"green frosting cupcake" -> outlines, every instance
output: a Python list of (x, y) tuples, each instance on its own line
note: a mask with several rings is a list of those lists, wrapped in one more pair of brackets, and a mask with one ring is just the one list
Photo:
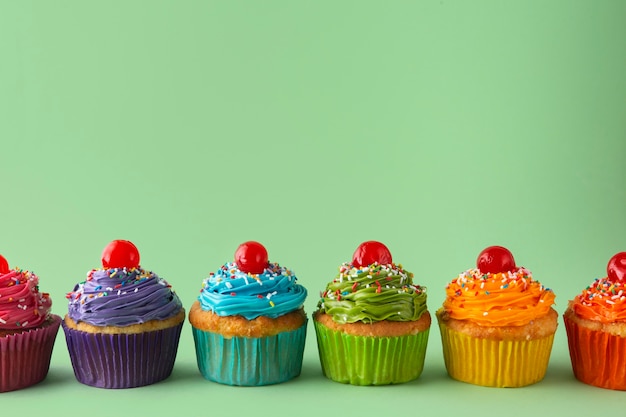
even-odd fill
[(413, 284), (413, 273), (404, 270), (402, 265), (388, 264), (381, 265), (377, 263), (364, 267), (356, 267), (349, 263), (343, 263), (339, 268), (339, 272), (336, 278), (330, 282), (322, 293), (318, 306), (318, 311), (331, 315), (334, 321), (341, 324), (354, 323), (359, 321), (369, 323), (385, 320), (394, 321), (417, 321), (427, 309), (426, 303), (427, 299), (425, 287)]
[(323, 292), (313, 315), (320, 361), (324, 375), (334, 381), (356, 385), (382, 385), (408, 382), (419, 377), (423, 369), (431, 319), (427, 307), (426, 288), (413, 283), (413, 274), (405, 270), (402, 265), (393, 263), (388, 249), (381, 242), (369, 241), (360, 245), (355, 252), (351, 263), (344, 263), (340, 266), (338, 275), (328, 284)]

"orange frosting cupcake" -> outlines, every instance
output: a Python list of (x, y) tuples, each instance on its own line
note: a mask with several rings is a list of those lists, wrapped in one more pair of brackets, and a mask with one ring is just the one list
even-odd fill
[(451, 378), (478, 385), (500, 387), (517, 387), (539, 382), (545, 374), (557, 325), (557, 312), (552, 308), (555, 298), (554, 293), (533, 278), (531, 272), (525, 268), (516, 266), (512, 255), (507, 249), (500, 246), (492, 246), (482, 251), (477, 260), (477, 267), (461, 273), (446, 286), (446, 300), (436, 313), (441, 333), (445, 364)]
[(607, 276), (595, 280), (569, 303), (563, 317), (567, 333), (570, 356), (575, 377), (583, 383), (607, 389), (626, 390), (626, 252), (620, 252), (612, 257), (607, 266)]
[(478, 326), (522, 326), (548, 314), (555, 299), (554, 293), (535, 280), (527, 269), (522, 267), (510, 272), (496, 273), (483, 273), (477, 268), (466, 271), (453, 280), (446, 288), (447, 298), (442, 305), (450, 318), (458, 320), (470, 320)]
[(601, 279), (597, 279), (570, 302), (570, 306), (574, 313), (580, 318), (606, 324), (618, 322), (626, 322), (626, 283), (622, 282), (613, 282), (607, 277)]

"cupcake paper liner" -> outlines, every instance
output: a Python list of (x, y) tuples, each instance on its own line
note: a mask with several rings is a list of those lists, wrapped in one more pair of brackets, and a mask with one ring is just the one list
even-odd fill
[(626, 337), (622, 337), (601, 331), (593, 330), (578, 324), (564, 315), (564, 321), (567, 334), (570, 357), (574, 374), (577, 379), (586, 384), (602, 388), (617, 390), (626, 390)]
[(52, 322), (44, 326), (19, 333), (0, 338), (0, 392), (6, 392), (25, 388), (41, 381), (47, 376), (54, 344), (61, 321), (61, 316), (51, 315)]
[(355, 385), (383, 385), (404, 383), (418, 378), (423, 370), (428, 339), (429, 329), (412, 335), (389, 337), (356, 336), (333, 330), (314, 320), (314, 324), (317, 337), (318, 349), (323, 374), (333, 381)]
[(543, 379), (546, 373), (554, 337), (554, 335), (530, 340), (496, 340), (473, 337), (450, 329), (444, 324), (440, 324), (444, 361), (448, 373), (453, 379), (472, 384), (491, 387), (519, 387), (533, 384)]
[(161, 330), (132, 334), (116, 334), (90, 333), (68, 328), (63, 321), (62, 326), (64, 331), (72, 365), (77, 380), (83, 384), (96, 387), (113, 389), (138, 387), (152, 384), (165, 379), (171, 374), (176, 356), (183, 322), (176, 326)]
[(208, 380), (228, 385), (247, 386), (258, 386), (282, 383), (300, 375), (301, 371), (306, 335), (307, 322), (294, 331), (283, 332), (273, 336), (257, 338), (239, 337), (226, 338), (220, 334), (201, 330), (192, 327), (198, 367), (202, 375)]

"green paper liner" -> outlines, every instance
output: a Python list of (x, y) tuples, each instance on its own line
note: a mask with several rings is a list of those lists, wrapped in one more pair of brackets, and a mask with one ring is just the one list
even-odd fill
[(13, 391), (31, 386), (43, 380), (47, 376), (55, 340), (61, 321), (61, 317), (57, 315), (50, 315), (50, 322), (40, 327), (0, 338), (0, 392)]
[(553, 342), (554, 335), (536, 339), (526, 340), (495, 340), (483, 338), (472, 337), (464, 333), (449, 329), (445, 324), (439, 323), (441, 334), (445, 365), (449, 375), (454, 379), (476, 385), (490, 387), (519, 387), (533, 384), (543, 379), (546, 373)]
[(423, 370), (428, 339), (429, 329), (412, 335), (389, 337), (356, 336), (333, 330), (314, 320), (314, 325), (316, 333), (320, 360), (323, 373), (328, 378), (337, 382), (355, 385), (384, 385), (404, 383), (418, 378)]
[(574, 376), (580, 381), (586, 384), (602, 388), (616, 390), (626, 390), (626, 338), (603, 331), (593, 330), (578, 324), (564, 315), (564, 321), (568, 339), (568, 345)]
[(301, 371), (306, 335), (307, 321), (298, 329), (287, 332), (282, 332), (274, 336), (257, 338), (241, 337), (225, 337), (220, 334), (200, 330), (192, 326), (198, 368), (205, 379), (227, 385), (244, 386), (261, 386), (281, 383), (292, 379), (300, 375)]

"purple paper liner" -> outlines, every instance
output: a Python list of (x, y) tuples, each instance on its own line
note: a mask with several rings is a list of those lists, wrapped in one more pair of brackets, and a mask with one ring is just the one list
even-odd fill
[(178, 347), (183, 322), (176, 326), (161, 330), (131, 334), (116, 334), (90, 333), (68, 328), (64, 321), (62, 324), (74, 373), (77, 380), (86, 385), (102, 388), (113, 389), (133, 388), (153, 384), (169, 377), (173, 369)]
[(238, 337), (226, 338), (220, 334), (200, 330), (192, 327), (192, 331), (195, 344), (198, 367), (202, 375), (208, 380), (228, 385), (247, 386), (261, 386), (282, 383), (299, 376), (301, 371), (306, 335), (307, 321), (299, 329), (271, 336), (258, 338)]
[(11, 335), (0, 338), (0, 392), (13, 391), (31, 386), (43, 380), (47, 376), (54, 344), (61, 320), (60, 316), (50, 315), (52, 322), (42, 327)]

